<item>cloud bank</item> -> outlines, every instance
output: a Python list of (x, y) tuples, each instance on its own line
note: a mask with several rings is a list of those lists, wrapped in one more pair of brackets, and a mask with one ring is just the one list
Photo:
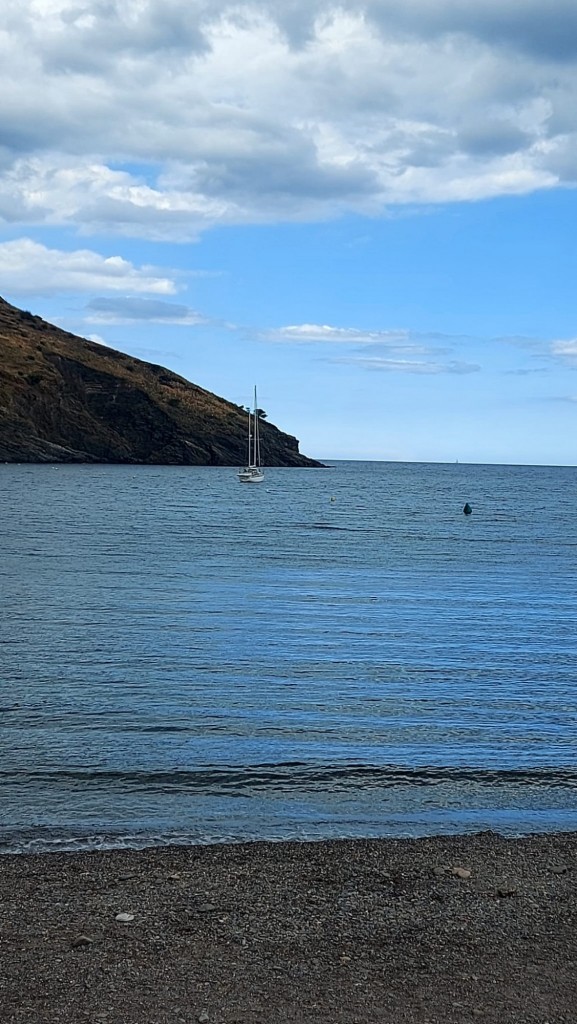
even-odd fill
[(0, 45), (0, 219), (11, 225), (68, 225), (83, 233), (115, 232), (127, 236), (176, 241), (192, 239), (209, 226), (327, 218), (349, 210), (374, 216), (398, 205), (466, 201), (574, 184), (577, 179), (577, 134), (574, 112), (577, 101), (577, 9), (572, 0), (509, 0), (436, 0), (347, 0), (338, 4), (319, 0), (265, 0), (231, 3), (219, 0), (4, 0)]

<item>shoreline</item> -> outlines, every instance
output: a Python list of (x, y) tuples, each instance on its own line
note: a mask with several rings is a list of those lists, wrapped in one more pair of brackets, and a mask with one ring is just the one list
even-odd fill
[[(531, 831), (519, 831), (505, 830), (488, 827), (484, 828), (445, 832), (408, 835), (392, 833), (385, 835), (363, 836), (306, 836), (296, 835), (260, 838), (235, 837), (197, 838), (180, 834), (178, 839), (169, 833), (164, 836), (148, 834), (112, 835), (104, 839), (98, 834), (70, 838), (42, 839), (38, 848), (33, 847), (38, 840), (28, 838), (22, 845), (3, 846), (0, 838), (0, 866), (5, 858), (49, 858), (53, 856), (75, 856), (159, 853), (166, 851), (180, 852), (200, 849), (243, 848), (249, 850), (254, 846), (279, 846), (286, 847), (365, 843), (382, 844), (457, 841), (475, 840), (479, 837), (490, 836), (504, 840), (519, 842), (550, 838), (577, 837), (577, 827), (562, 828), (557, 826), (549, 829), (537, 828)], [(577, 808), (574, 821), (577, 826)]]
[[(575, 1024), (577, 999), (577, 832), (537, 833), (514, 838), (491, 832), (418, 838), (259, 842), (42, 853), (5, 853), (0, 858), (0, 982), (3, 1024), (182, 1024), (205, 1021), (210, 1024), (467, 1024), (472, 1021)], [(129, 921), (116, 920), (118, 914), (133, 915)]]

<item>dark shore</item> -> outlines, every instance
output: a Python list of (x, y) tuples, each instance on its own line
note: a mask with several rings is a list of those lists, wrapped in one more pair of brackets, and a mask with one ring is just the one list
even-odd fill
[[(82, 1024), (257, 1024), (355, 1024), (471, 1024), (479, 1022), (558, 1024), (577, 1021), (577, 833), (505, 839), (491, 832), (468, 837), (235, 845), (0, 857), (0, 1018), (3, 1024)], [(134, 915), (128, 924), (115, 919), (119, 913)]]

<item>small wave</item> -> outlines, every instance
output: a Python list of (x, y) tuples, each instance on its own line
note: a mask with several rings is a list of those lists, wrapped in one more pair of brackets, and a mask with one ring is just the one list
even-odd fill
[(0, 843), (0, 855), (84, 852), (119, 849), (136, 850), (154, 847), (179, 846), (208, 845), (215, 843), (237, 843), (246, 841), (246, 837), (226, 836), (222, 838), (213, 836), (179, 832), (151, 832), (123, 833), (68, 834), (50, 831), (43, 836), (14, 833), (3, 837)]
[(312, 523), (308, 524), (311, 529), (324, 530), (329, 531), (342, 532), (346, 532), (351, 529), (330, 524), (316, 523)]
[(238, 766), (228, 765), (217, 768), (175, 769), (161, 771), (80, 768), (51, 771), (8, 770), (0, 772), (0, 781), (37, 783), (63, 788), (68, 784), (85, 788), (119, 788), (124, 790), (211, 793), (272, 788), (304, 791), (321, 787), (328, 791), (362, 788), (386, 788), (406, 785), (433, 786), (449, 783), (493, 787), (527, 786), (553, 788), (577, 788), (577, 769), (559, 767), (547, 768), (497, 769), (454, 766), (447, 767), (433, 766), (408, 767), (395, 765), (380, 766), (359, 764), (333, 765), (310, 765), (299, 761)]
[(425, 817), (410, 815), (390, 818), (371, 825), (356, 823), (340, 823), (332, 829), (320, 824), (286, 822), (259, 829), (256, 835), (254, 828), (246, 827), (233, 831), (217, 827), (201, 830), (176, 830), (146, 829), (131, 831), (78, 832), (78, 829), (45, 827), (40, 831), (28, 829), (4, 833), (0, 840), (0, 856), (94, 852), (118, 850), (133, 851), (156, 848), (291, 842), (316, 842), (353, 839), (414, 838), (435, 835), (466, 835), (488, 830), (509, 837), (520, 837), (532, 834), (574, 832), (574, 816), (553, 815), (537, 811), (487, 818), (476, 813), (446, 817), (435, 817), (433, 829)]

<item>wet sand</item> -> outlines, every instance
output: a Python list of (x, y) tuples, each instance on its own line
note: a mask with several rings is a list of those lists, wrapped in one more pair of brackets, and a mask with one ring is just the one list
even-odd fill
[[(192, 1024), (199, 1021), (209, 1024), (372, 1024), (575, 1023), (577, 1019), (577, 833), (504, 839), (491, 832), (468, 837), (237, 845), (0, 857), (0, 1019), (3, 1024)], [(134, 915), (127, 923), (115, 919), (118, 914)]]

